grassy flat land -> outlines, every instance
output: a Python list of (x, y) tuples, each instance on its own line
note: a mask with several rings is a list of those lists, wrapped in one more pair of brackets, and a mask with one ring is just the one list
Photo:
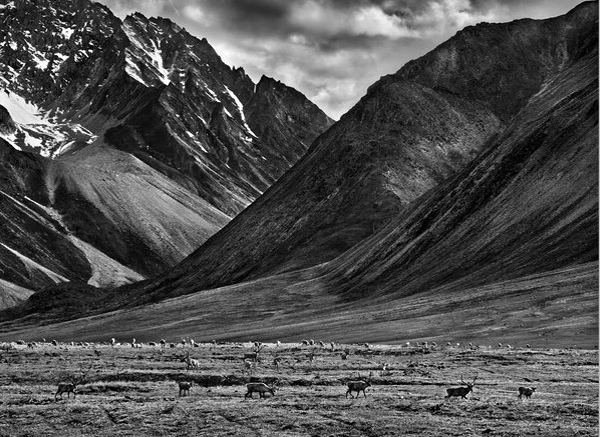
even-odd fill
[[(340, 345), (336, 351), (318, 346), (302, 346), (298, 344), (266, 345), (260, 354), (261, 359), (253, 373), (245, 372), (242, 357), (252, 351), (252, 343), (202, 344), (197, 347), (167, 347), (91, 344), (87, 346), (53, 345), (45, 343), (32, 348), (22, 345), (0, 350), (0, 436), (92, 435), (97, 436), (132, 435), (193, 435), (298, 436), (489, 435), (598, 436), (598, 352), (586, 350), (479, 348), (435, 346)], [(275, 397), (245, 399), (245, 384), (250, 381), (279, 382)], [(75, 399), (54, 400), (57, 382), (79, 377), (82, 370), (87, 373)], [(367, 398), (345, 398), (347, 381), (357, 378), (358, 373), (365, 378), (371, 377), (372, 386), (366, 389)], [(474, 390), (465, 399), (455, 398), (445, 400), (446, 388), (460, 386), (461, 375), (468, 381), (478, 376)], [(538, 389), (530, 399), (517, 399), (518, 386), (533, 386)], [(194, 381), (189, 397), (179, 397), (177, 381)], [(199, 362), (199, 369), (188, 370), (182, 359), (187, 351)], [(277, 371), (272, 363), (276, 353), (282, 363)], [(342, 359), (340, 349), (349, 349), (348, 359)]]

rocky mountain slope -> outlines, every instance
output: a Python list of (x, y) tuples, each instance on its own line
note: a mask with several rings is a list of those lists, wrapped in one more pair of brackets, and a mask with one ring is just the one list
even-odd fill
[[(297, 341), (303, 338), (320, 338), (351, 342), (362, 341), (401, 342), (409, 341), (472, 342), (484, 345), (509, 342), (518, 345), (598, 347), (598, 82), (597, 3), (585, 4), (573, 12), (577, 14), (585, 11), (589, 21), (579, 27), (581, 32), (562, 68), (549, 77), (511, 120), (501, 135), (459, 173), (426, 193), (369, 237), (329, 263), (169, 299), (149, 305), (123, 309), (70, 322), (38, 327), (39, 320), (0, 323), (6, 337), (43, 335), (62, 338), (99, 339), (117, 334), (150, 340), (161, 337), (192, 336), (198, 340), (250, 338)], [(71, 290), (66, 293), (39, 293), (9, 316), (19, 317), (46, 309), (51, 317), (64, 317), (58, 305), (47, 307), (47, 302), (88, 292), (84, 290)], [(123, 307), (145, 289), (133, 286), (110, 296)], [(178, 280), (188, 291), (193, 289), (193, 271)], [(94, 297), (101, 304), (106, 302), (106, 295)], [(165, 284), (155, 292), (171, 290)]]
[[(303, 154), (313, 139), (333, 122), (301, 93), (265, 76), (256, 86), (241, 68), (229, 68), (205, 39), (199, 40), (169, 20), (134, 14), (122, 22), (105, 7), (92, 1), (0, 0), (0, 134), (5, 154), (15, 158), (0, 192), (14, 197), (3, 212), (13, 230), (0, 235), (0, 241), (13, 255), (1, 258), (2, 280), (20, 279), (13, 285), (33, 289), (67, 279), (109, 286), (154, 274), (178, 262), (224, 225), (265, 190)], [(72, 241), (71, 246), (57, 249), (28, 235), (33, 225), (17, 225), (22, 214), (62, 241)], [(35, 182), (15, 193), (13, 179), (26, 179), (30, 169), (18, 167), (35, 161)], [(15, 212), (31, 206), (31, 198), (45, 211), (43, 220), (28, 211)], [(72, 263), (69, 257), (81, 258), (79, 263)], [(34, 256), (33, 262), (21, 260)]]
[(371, 87), (365, 97), (312, 145), (308, 153), (259, 199), (176, 268), (142, 287), (144, 295), (150, 292), (158, 299), (307, 267), (332, 260), (375, 232), (391, 219), (397, 224), (399, 212), (411, 211), (423, 201), (419, 197), (465, 167), (473, 157), (498, 145), (519, 112), (560, 73), (571, 67), (585, 51), (594, 47), (594, 31), (597, 19), (596, 4), (587, 2), (564, 16), (546, 20), (523, 20), (502, 24), (482, 24), (467, 28), (425, 56), (408, 64), (395, 74), (383, 78)]

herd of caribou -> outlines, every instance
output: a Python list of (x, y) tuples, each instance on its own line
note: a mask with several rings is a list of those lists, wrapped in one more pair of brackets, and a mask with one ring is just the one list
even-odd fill
[[(368, 379), (359, 377), (359, 379), (348, 382), (345, 397), (358, 398), (362, 391), (363, 397), (366, 398), (366, 389), (371, 386), (371, 378), (372, 374), (370, 374)], [(274, 397), (278, 387), (274, 385), (270, 386), (262, 382), (251, 382), (246, 385), (247, 392), (245, 393), (244, 398), (252, 398), (254, 393), (258, 393), (260, 399), (266, 397), (267, 393)], [(465, 382), (461, 375), (461, 380), (462, 386), (447, 389), (445, 399), (456, 397), (467, 399), (466, 396), (473, 391), (477, 376), (470, 382)], [(83, 384), (85, 379), (87, 372), (82, 374), (78, 380), (66, 382), (60, 382), (54, 397), (56, 401), (60, 394), (61, 400), (64, 393), (70, 398), (71, 392), (75, 396), (77, 386)], [(254, 352), (244, 354), (244, 363), (247, 369), (251, 370), (258, 359), (260, 351), (264, 345), (257, 341), (254, 345)], [(190, 357), (189, 349), (184, 357), (180, 357), (180, 361), (186, 363), (188, 371), (196, 368), (200, 368), (200, 361)], [(179, 397), (189, 396), (189, 392), (193, 385), (192, 381), (179, 381)], [(518, 387), (518, 398), (530, 398), (537, 389), (534, 387)], [(279, 360), (276, 354), (273, 363), (278, 370)], [(142, 347), (134, 338), (131, 347)], [(111, 341), (112, 346), (118, 345), (113, 338)], [(301, 345), (310, 345), (309, 341), (303, 341)], [(166, 347), (166, 342), (162, 339), (161, 346)], [(193, 339), (189, 345), (194, 346)], [(277, 349), (281, 344), (277, 342)], [(335, 343), (331, 348), (335, 348)], [(356, 393), (356, 397), (351, 393)]]
[[(247, 391), (244, 398), (252, 397), (253, 393), (258, 393), (260, 398), (264, 398), (267, 392), (274, 396), (278, 387), (259, 382), (253, 382), (246, 385)], [(71, 392), (75, 399), (77, 386), (83, 384), (85, 380), (86, 372), (77, 381), (59, 382), (57, 391), (54, 396), (56, 401), (60, 394), (61, 400), (64, 393), (70, 398)], [(345, 397), (358, 398), (361, 391), (366, 399), (366, 388), (371, 387), (371, 380), (361, 379), (347, 382), (348, 388)], [(472, 392), (477, 376), (470, 382), (465, 382), (461, 375), (462, 387), (448, 388), (446, 398), (459, 397), (465, 399), (468, 394)], [(258, 359), (259, 353), (264, 345), (257, 341), (254, 345), (254, 352), (244, 353), (244, 360), (245, 370), (252, 371)], [(186, 355), (180, 358), (180, 362), (185, 362), (188, 370), (200, 367), (200, 360), (191, 358), (188, 350)], [(535, 393), (536, 387), (518, 387), (518, 399), (529, 398)], [(191, 381), (179, 381), (179, 396), (189, 396), (189, 391), (193, 385)], [(306, 346), (317, 345), (313, 340), (302, 340), (301, 345)], [(198, 346), (193, 340), (182, 340), (183, 345)], [(19, 341), (15, 344), (26, 344), (28, 348), (33, 348), (38, 344)], [(134, 337), (130, 347), (141, 348), (142, 344), (137, 342)], [(272, 363), (277, 371), (279, 366), (279, 359), (276, 355)], [(341, 358), (345, 360), (348, 355), (348, 350), (342, 350)], [(332, 351), (341, 346), (336, 343), (331, 343)], [(119, 345), (113, 337), (110, 343), (113, 347)], [(160, 346), (167, 347), (166, 340), (160, 340)], [(51, 344), (58, 347), (57, 341), (53, 340)], [(314, 358), (314, 353), (308, 356), (310, 361)], [(158, 346), (158, 344), (151, 342), (149, 346)], [(325, 347), (324, 342), (319, 342), (320, 347)], [(169, 347), (176, 347), (174, 343), (169, 343)], [(90, 345), (81, 343), (81, 347)], [(352, 396), (352, 392), (356, 392), (356, 396)], [(281, 342), (277, 342), (278, 349)], [(387, 370), (384, 364), (383, 371)], [(362, 345), (370, 347), (367, 343)]]

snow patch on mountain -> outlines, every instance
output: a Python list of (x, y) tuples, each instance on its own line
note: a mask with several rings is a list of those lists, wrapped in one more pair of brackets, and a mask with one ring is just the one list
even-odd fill
[(21, 96), (11, 91), (0, 90), (0, 106), (6, 108), (17, 127), (17, 131), (0, 135), (4, 139), (17, 150), (34, 149), (43, 157), (55, 158), (69, 150), (79, 141), (91, 144), (97, 137), (81, 125), (74, 123), (58, 123), (51, 121), (38, 106), (28, 101)]
[(170, 73), (163, 65), (163, 61), (162, 52), (157, 43), (154, 39), (148, 37), (144, 38), (137, 32), (132, 22), (126, 19), (123, 23), (122, 28), (130, 42), (131, 46), (126, 49), (126, 72), (136, 80), (149, 88), (153, 85), (145, 78), (152, 79), (158, 79), (162, 84), (167, 85), (171, 82), (169, 78)]
[(36, 105), (27, 101), (22, 97), (13, 92), (2, 90), (0, 93), (0, 105), (6, 108), (15, 122), (21, 124), (50, 124), (45, 120), (43, 118), (42, 110)]
[(236, 105), (241, 118), (242, 123), (245, 130), (253, 137), (258, 139), (257, 135), (254, 133), (248, 125), (245, 117), (243, 105), (235, 93), (226, 86), (223, 86), (227, 92), (231, 97)]

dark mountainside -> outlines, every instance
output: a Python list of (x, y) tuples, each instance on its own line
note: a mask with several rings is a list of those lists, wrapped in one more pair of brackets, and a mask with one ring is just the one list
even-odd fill
[(241, 68), (229, 68), (205, 39), (199, 40), (171, 21), (134, 14), (122, 22), (105, 7), (89, 0), (0, 1), (0, 126), (2, 156), (7, 157), (0, 182), (1, 215), (4, 219), (0, 236), (0, 293), (23, 288), (35, 290), (67, 279), (109, 287), (142, 279), (179, 262), (256, 198), (302, 156), (314, 139), (333, 122), (302, 94), (277, 81), (264, 77), (256, 86)]
[(483, 24), (465, 29), (427, 55), (408, 64), (397, 73), (383, 78), (371, 87), (367, 95), (312, 145), (309, 153), (253, 204), (183, 262), (161, 277), (132, 288), (128, 298), (159, 299), (316, 265), (331, 260), (373, 233), (409, 205), (418, 208), (417, 198), (464, 167), (476, 154), (489, 148), (527, 102), (559, 73), (573, 65), (585, 51), (594, 46), (597, 11), (596, 3), (586, 3), (563, 16), (545, 20), (521, 20), (504, 24)]
[[(145, 339), (186, 335), (202, 340), (225, 339), (298, 340), (302, 338), (326, 338), (348, 342), (367, 341), (394, 342), (413, 341), (506, 342), (551, 347), (598, 347), (598, 49), (596, 4), (586, 4), (574, 11), (590, 18), (562, 69), (547, 79), (513, 119), (503, 134), (459, 174), (426, 194), (373, 235), (333, 261), (319, 266), (189, 295), (77, 320), (69, 323), (39, 326), (39, 319), (68, 317), (58, 305), (48, 305), (89, 291), (77, 290), (64, 294), (51, 291), (36, 294), (9, 316), (32, 314), (32, 319), (0, 324), (6, 338), (40, 336), (97, 341), (115, 335)], [(105, 297), (91, 296), (100, 303)]]
[[(445, 293), (598, 261), (598, 49), (596, 40), (595, 47), (582, 47), (568, 66), (545, 85), (543, 90), (532, 98), (494, 147), (459, 177), (424, 197), (416, 207), (370, 239), (357, 246), (332, 263), (333, 277), (340, 293), (347, 297), (365, 296), (395, 298), (442, 287)], [(595, 30), (587, 36), (594, 38)]]
[[(563, 17), (539, 21), (525, 20), (494, 26), (501, 36), (522, 35), (531, 24), (539, 31), (547, 30), (544, 40), (566, 47), (558, 67), (537, 65), (540, 49), (521, 52), (534, 58), (528, 72), (537, 77), (539, 71), (549, 72), (537, 90), (509, 120), (504, 112), (509, 105), (491, 104), (486, 113), (483, 103), (428, 88), (414, 81), (390, 76), (375, 85), (360, 103), (314, 143), (307, 155), (249, 208), (195, 254), (179, 265), (172, 274), (93, 297), (98, 306), (85, 311), (117, 310), (65, 323), (39, 325), (73, 316), (59, 307), (63, 299), (85, 294), (86, 290), (39, 293), (4, 316), (0, 329), (6, 338), (40, 336), (79, 339), (100, 339), (118, 335), (150, 340), (166, 336), (192, 335), (196, 340), (243, 339), (298, 341), (302, 338), (324, 338), (347, 342), (369, 341), (388, 342), (418, 341), (505, 342), (551, 347), (573, 345), (595, 347), (598, 341), (598, 3), (585, 3)], [(283, 191), (302, 168), (310, 180), (308, 163), (314, 164), (314, 176), (343, 174), (343, 168), (319, 169), (319, 163), (327, 164), (325, 144), (334, 155), (338, 146), (350, 154), (348, 143), (326, 143), (332, 134), (342, 138), (352, 126), (343, 124), (364, 114), (365, 140), (369, 131), (367, 121), (389, 120), (390, 112), (376, 112), (377, 104), (388, 93), (399, 90), (416, 96), (403, 104), (425, 101), (424, 94), (439, 103), (442, 98), (462, 111), (451, 111), (467, 121), (470, 108), (494, 121), (494, 134), (476, 149), (482, 151), (472, 161), (395, 214), (368, 237), (328, 263), (199, 292), (204, 271), (201, 260), (218, 269), (203, 253), (222, 235), (243, 235), (234, 227), (246, 221), (246, 214), (258, 214), (257, 205), (271, 205), (272, 199), (288, 199)], [(436, 113), (424, 112), (412, 118), (401, 117), (397, 135), (406, 142), (431, 126), (434, 134), (441, 135), (437, 128), (444, 105), (420, 106)], [(222, 270), (215, 270), (213, 277), (232, 277), (232, 264), (223, 259)], [(331, 198), (357, 196), (360, 191), (344, 192), (342, 186), (330, 192)], [(436, 50), (416, 62), (435, 66)], [(512, 79), (514, 68), (505, 71), (514, 87), (529, 82)], [(256, 239), (260, 248), (272, 243)], [(188, 295), (167, 299), (163, 297), (181, 293)], [(429, 114), (428, 124), (416, 123)], [(413, 173), (402, 181), (417, 180)], [(455, 135), (450, 124), (444, 132)], [(266, 224), (258, 221), (252, 232)], [(135, 305), (145, 301), (155, 301), (150, 305)]]

